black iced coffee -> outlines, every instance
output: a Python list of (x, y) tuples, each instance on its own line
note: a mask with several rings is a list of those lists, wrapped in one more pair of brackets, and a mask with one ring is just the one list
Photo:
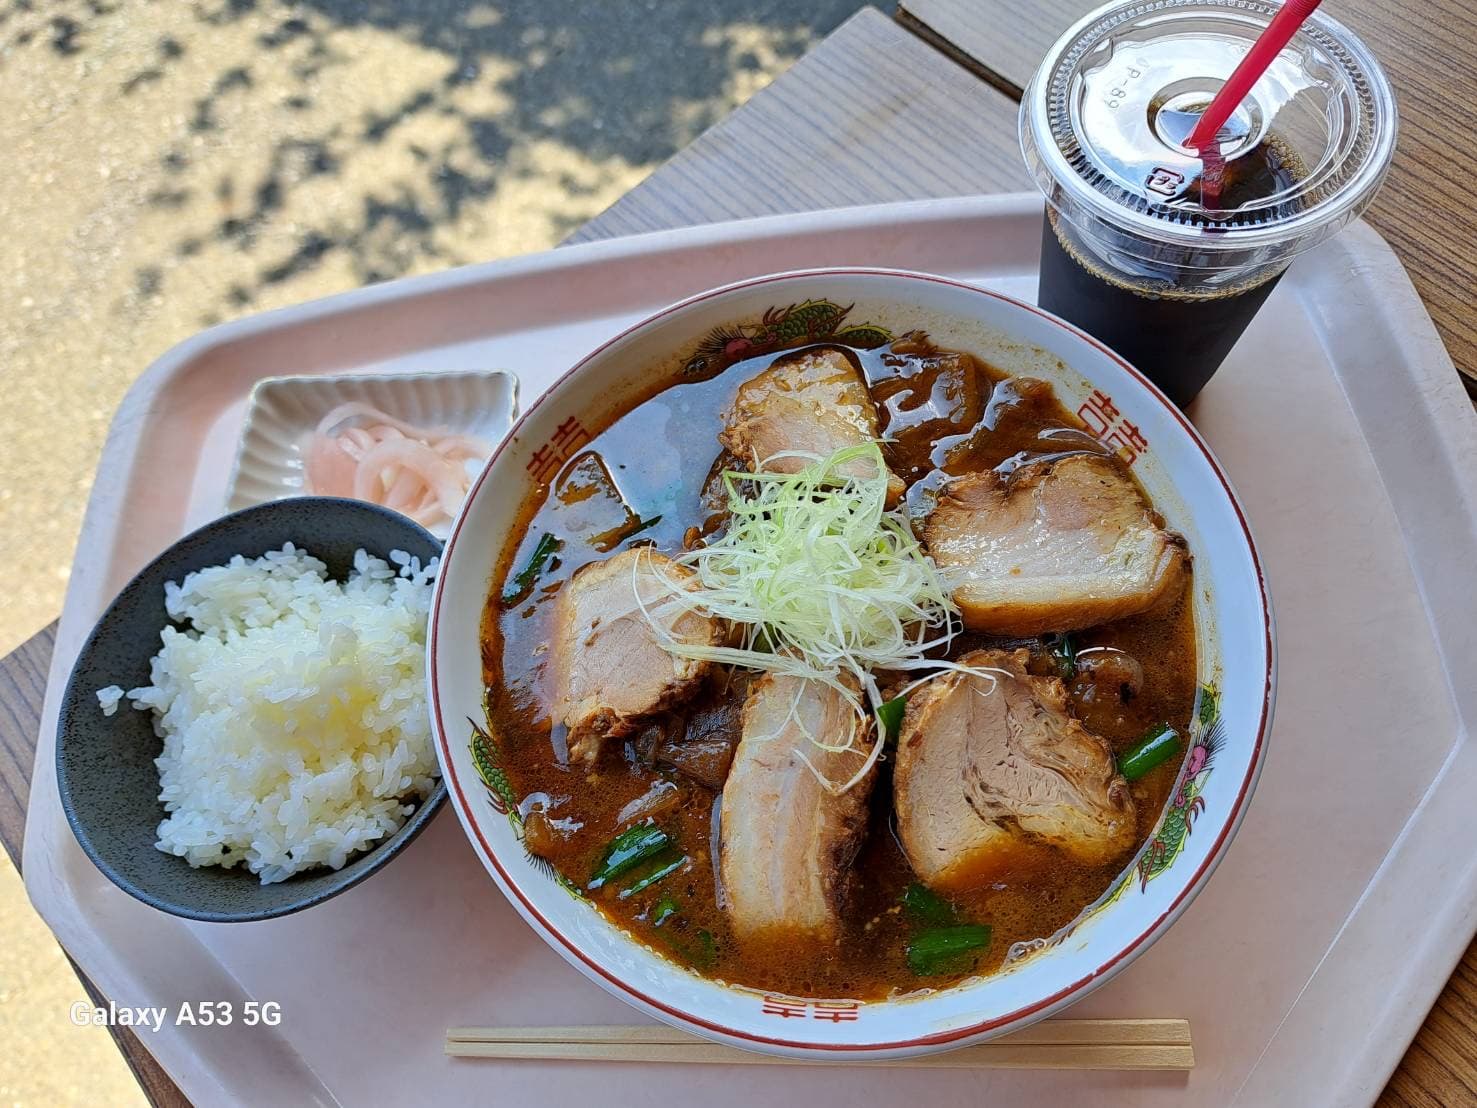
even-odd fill
[[(1099, 338), (1156, 382), (1177, 404), (1186, 405), (1212, 376), (1280, 279), (1281, 270), (1206, 294), (1198, 289), (1181, 290), (1161, 283), (1145, 288), (1095, 262), (1089, 246), (1075, 242), (1071, 227), (1049, 209), (1043, 225), (1038, 304)], [(1211, 167), (1211, 174), (1219, 174), (1211, 197), (1202, 198), (1205, 173), (1191, 181), (1185, 194), (1219, 203), (1233, 211), (1251, 201), (1289, 191), (1299, 177), (1296, 159), (1273, 138), (1257, 145), (1249, 154), (1223, 167)]]
[(1083, 328), (1133, 363), (1181, 406), (1189, 403), (1221, 364), (1297, 254), (1329, 236), (1363, 210), (1383, 177), (1393, 146), (1396, 115), (1386, 79), (1364, 46), (1337, 22), (1316, 14), (1298, 33), (1227, 123), (1205, 157), (1183, 144), (1200, 113), (1278, 8), (1252, 0), (1155, 0), (1107, 6), (1087, 16), (1054, 46), (1028, 89), (1021, 108), (1022, 151), (1047, 198), (1038, 299), (1041, 306)]

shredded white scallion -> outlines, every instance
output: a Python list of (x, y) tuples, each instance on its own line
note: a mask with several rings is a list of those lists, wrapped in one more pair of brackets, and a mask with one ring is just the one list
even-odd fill
[[(904, 513), (886, 508), (888, 473), (878, 444), (867, 443), (840, 450), (827, 457), (789, 452), (811, 463), (798, 473), (724, 471), (729, 516), (725, 532), (710, 543), (673, 558), (696, 572), (698, 589), (663, 576), (670, 592), (659, 607), (673, 603), (728, 621), (739, 633), (738, 646), (693, 645), (677, 640), (637, 593), (637, 602), (670, 654), (818, 681), (839, 692), (856, 709), (860, 722), (841, 742), (804, 733), (817, 748), (833, 752), (857, 749), (867, 721), (884, 700), (872, 672), (967, 669), (936, 657), (960, 631), (958, 612), (938, 569), (914, 535)], [(864, 778), (883, 751), (884, 737), (878, 727), (863, 766), (845, 783), (829, 782), (802, 753), (803, 760), (827, 788), (841, 793)], [(871, 477), (846, 470), (862, 459), (873, 461)], [(805, 727), (793, 705), (789, 720)]]

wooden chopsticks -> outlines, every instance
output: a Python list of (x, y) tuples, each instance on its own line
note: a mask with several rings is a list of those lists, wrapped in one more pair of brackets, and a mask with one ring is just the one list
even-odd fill
[(725, 1046), (665, 1026), (465, 1027), (448, 1029), (445, 1050), (447, 1056), (515, 1060), (573, 1060), (631, 1062), (737, 1064), (818, 1064), (948, 1068), (1011, 1068), (1185, 1071), (1195, 1066), (1189, 1023), (1180, 1019), (1049, 1020), (993, 1041), (940, 1054), (871, 1062), (843, 1053), (833, 1060), (819, 1063), (763, 1055)]

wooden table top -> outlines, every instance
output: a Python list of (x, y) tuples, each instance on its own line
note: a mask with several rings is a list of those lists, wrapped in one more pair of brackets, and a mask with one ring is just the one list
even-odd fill
[[(769, 86), (570, 238), (571, 242), (749, 216), (914, 198), (1008, 191), (1030, 187), (1015, 141), (1016, 101), (1038, 58), (1057, 32), (1090, 5), (1068, 0), (1009, 6), (989, 0), (910, 0), (894, 22), (872, 8), (858, 13)], [(1463, 315), (1457, 299), (1477, 283), (1477, 259), (1457, 257), (1477, 226), (1452, 178), (1422, 173), (1448, 104), (1472, 102), (1451, 84), (1427, 83), (1412, 95), (1414, 71), (1400, 68), (1400, 60), (1427, 48), (1416, 21), (1402, 12), (1396, 45), (1382, 50), (1401, 88), (1406, 127), (1393, 180), (1417, 197), (1409, 206), (1385, 203), (1372, 218), (1401, 253), (1460, 367), (1477, 373), (1477, 320)], [(1452, 1104), (1477, 1099), (1477, 955), (1470, 951), (1390, 1085), (1384, 1099), (1390, 1104)], [(18, 865), (39, 720), (56, 625), (52, 625), (0, 662), (0, 841)], [(113, 1029), (121, 1050), (152, 1103), (176, 1105), (188, 1102), (129, 1030)], [(1454, 7), (1453, 24), (1464, 29), (1433, 47), (1456, 75), (1458, 55), (1477, 42), (1477, 15)], [(1372, 0), (1346, 0), (1351, 22), (1367, 34), (1380, 17)], [(1426, 11), (1439, 11), (1451, 0), (1438, 0)], [(1439, 273), (1464, 277), (1442, 283)], [(1467, 154), (1467, 173), (1477, 167)]]

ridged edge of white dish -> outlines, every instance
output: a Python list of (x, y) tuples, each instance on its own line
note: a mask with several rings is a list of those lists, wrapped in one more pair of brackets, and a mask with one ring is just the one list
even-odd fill
[[(363, 402), (410, 423), (474, 435), (494, 449), (510, 430), (518, 411), (518, 378), (504, 370), (465, 371), (391, 374), (333, 374), (318, 376), (280, 376), (263, 379), (253, 389), (224, 500), (228, 512), (305, 493), (301, 444), (326, 413), (342, 403)], [(443, 538), (446, 527), (431, 529)]]

